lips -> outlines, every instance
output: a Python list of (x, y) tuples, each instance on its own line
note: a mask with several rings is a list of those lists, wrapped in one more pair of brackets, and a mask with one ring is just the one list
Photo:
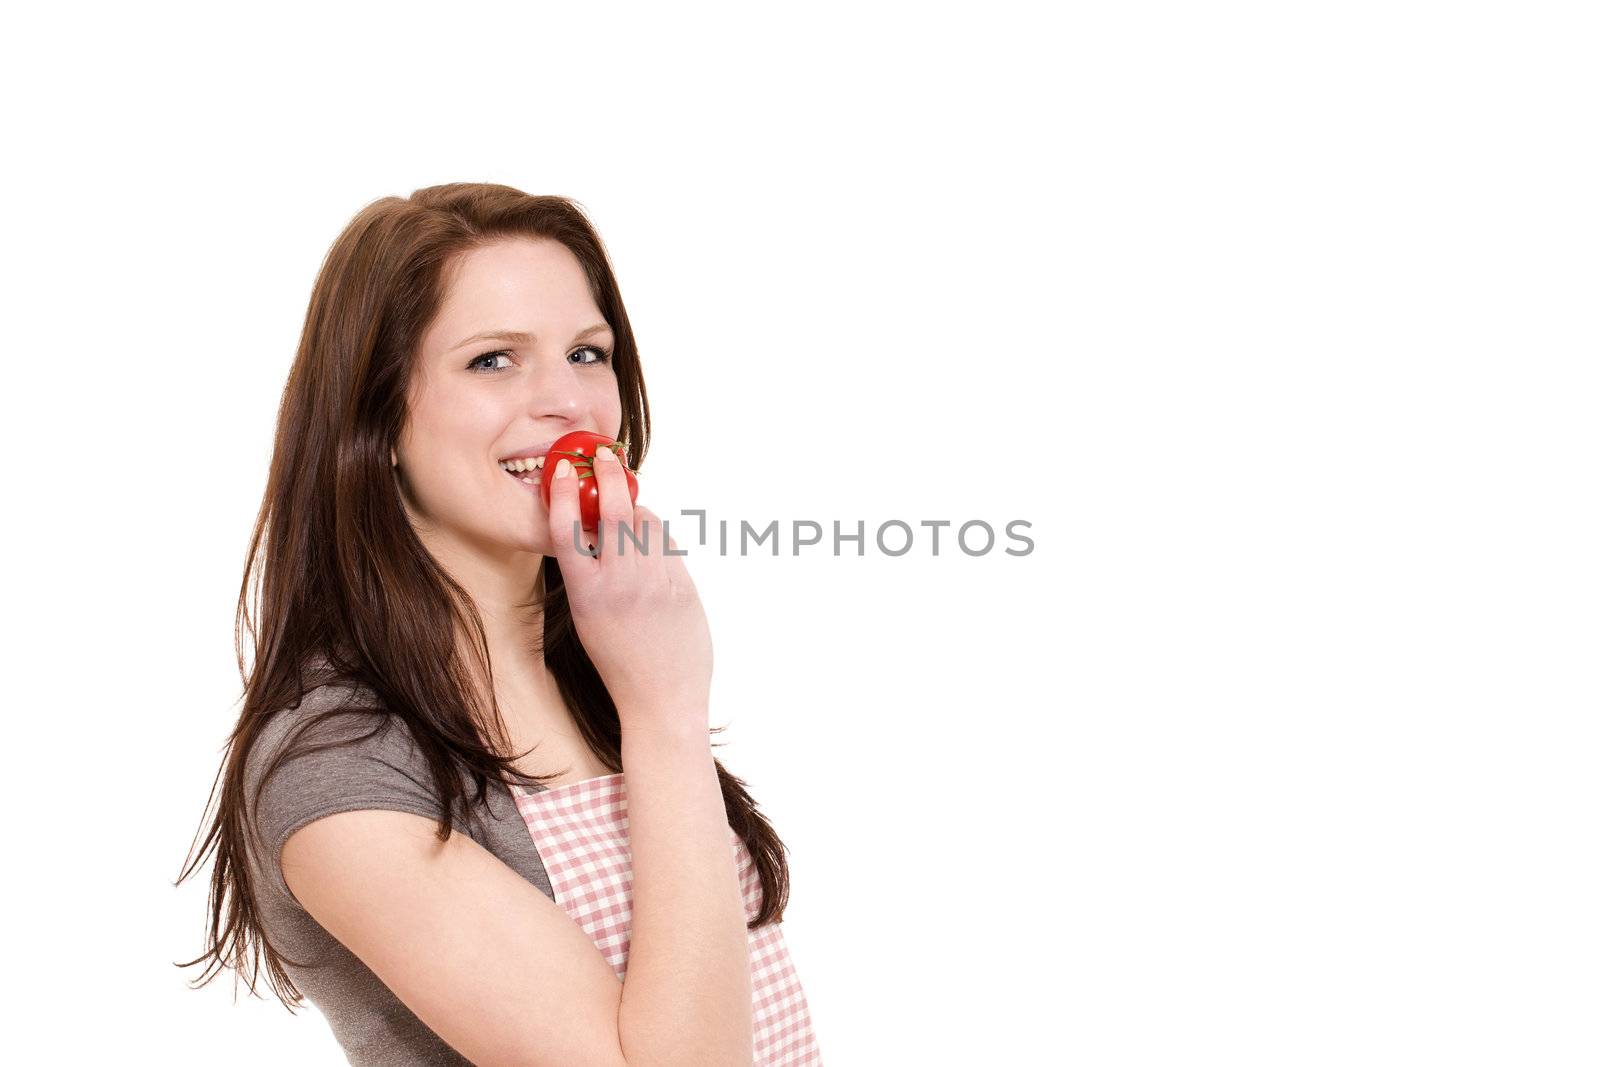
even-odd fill
[(500, 458), (500, 463), (516, 459), (533, 459), (546, 454), (555, 442), (551, 440), (535, 444)]

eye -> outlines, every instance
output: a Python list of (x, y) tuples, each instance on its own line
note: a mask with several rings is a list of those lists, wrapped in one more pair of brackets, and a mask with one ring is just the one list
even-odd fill
[(478, 367), (480, 361), (499, 356), (507, 356), (511, 354), (503, 350), (498, 350), (479, 355), (469, 362), (467, 369), (482, 373), (492, 373), (504, 368), (494, 367)]
[(582, 352), (586, 351), (595, 353), (596, 358), (587, 362), (585, 365), (599, 365), (604, 364), (610, 361), (612, 354), (609, 350), (603, 349), (596, 346), (586, 346), (577, 350), (577, 352)]
[[(477, 373), (492, 374), (507, 368), (496, 366), (481, 366), (481, 361), (503, 356), (509, 357), (511, 353), (507, 350), (496, 350), (481, 354), (470, 361), (466, 368)], [(584, 361), (580, 361), (580, 365), (593, 366), (607, 364), (612, 358), (612, 351), (595, 346), (584, 346), (573, 353), (589, 352), (594, 354), (594, 358)]]

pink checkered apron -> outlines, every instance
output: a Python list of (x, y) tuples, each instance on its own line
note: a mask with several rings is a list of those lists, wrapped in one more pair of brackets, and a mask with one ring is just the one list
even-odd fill
[[(625, 977), (631, 932), (632, 873), (624, 774), (618, 773), (531, 792), (511, 783), (511, 791), (548, 874), (556, 901), (589, 936), (620, 978)], [(810, 1021), (807, 1003), (777, 922), (747, 933), (752, 970), (755, 1064), (759, 1067), (818, 1067), (822, 1062)], [(729, 827), (729, 835), (735, 849), (747, 921), (755, 916), (761, 899), (760, 879), (744, 841)]]

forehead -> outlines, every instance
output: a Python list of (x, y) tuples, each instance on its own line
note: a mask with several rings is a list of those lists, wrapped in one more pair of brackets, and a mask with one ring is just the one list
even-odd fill
[(439, 311), (422, 340), (425, 351), (443, 351), (477, 333), (491, 329), (520, 330), (564, 344), (573, 333), (603, 319), (589, 289), (587, 278), (575, 256), (563, 245), (553, 240), (511, 239), (474, 249), (458, 257)]

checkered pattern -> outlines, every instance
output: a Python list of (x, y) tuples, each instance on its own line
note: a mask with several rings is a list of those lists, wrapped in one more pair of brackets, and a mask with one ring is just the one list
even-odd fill
[[(625, 977), (631, 924), (632, 873), (624, 774), (619, 773), (529, 793), (512, 784), (513, 795), (549, 876), (557, 903), (580, 925), (621, 978)], [(770, 923), (748, 933), (752, 972), (756, 1064), (760, 1067), (787, 1065), (820, 1067), (821, 1057), (811, 1025), (807, 1003), (777, 923)], [(747, 921), (755, 916), (761, 899), (760, 878), (745, 843), (730, 827), (729, 834), (736, 853)]]

